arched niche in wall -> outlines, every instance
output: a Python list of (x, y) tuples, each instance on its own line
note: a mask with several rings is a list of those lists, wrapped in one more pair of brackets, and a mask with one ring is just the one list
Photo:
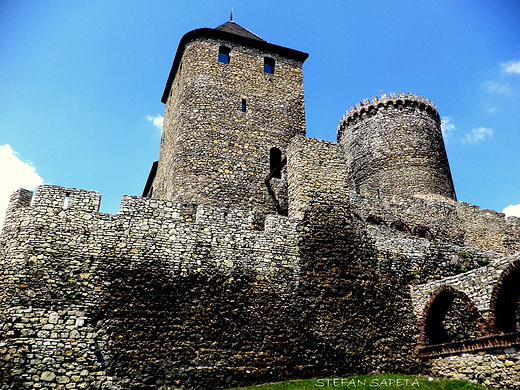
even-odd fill
[[(281, 150), (273, 146), (270, 150), (270, 172), (272, 172), (277, 168), (280, 166), (282, 159), (282, 154)], [(281, 178), (281, 174), (280, 169), (279, 169), (275, 171), (272, 177), (277, 178)]]
[(419, 327), (420, 335), (419, 342), (421, 346), (443, 344), (476, 338), (480, 337), (489, 333), (487, 324), (471, 300), (465, 293), (458, 290), (451, 286), (444, 285), (437, 288), (434, 292), (426, 305), (421, 318)]
[(499, 333), (510, 333), (520, 331), (520, 310), (519, 306), (520, 292), (520, 259), (509, 265), (502, 273), (498, 281), (495, 285), (492, 292), (490, 302), (491, 322), (494, 332)]

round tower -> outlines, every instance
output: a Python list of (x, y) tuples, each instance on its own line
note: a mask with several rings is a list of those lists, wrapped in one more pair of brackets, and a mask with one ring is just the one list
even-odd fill
[(448, 198), (456, 200), (455, 192), (442, 136), (440, 118), (436, 108), (432, 102), (417, 95), (392, 93), (389, 98), (382, 94), (381, 98), (373, 97), (371, 101), (367, 99), (353, 107), (344, 115), (338, 127), (337, 140), (344, 146), (349, 177), (358, 193), (376, 193), (384, 195), (413, 195)]
[(302, 66), (308, 54), (269, 43), (234, 22), (230, 21), (214, 29), (204, 28), (186, 33), (180, 42), (162, 99), (166, 105), (159, 161), (145, 189), (145, 195), (169, 200), (255, 210), (264, 213), (284, 213), (287, 208), (287, 187), (284, 166), (285, 148), (295, 135), (305, 134), (305, 121)]

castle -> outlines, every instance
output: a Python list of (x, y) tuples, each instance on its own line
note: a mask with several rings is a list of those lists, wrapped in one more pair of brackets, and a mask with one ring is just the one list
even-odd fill
[(43, 184), (33, 192), (21, 189), (12, 194), (0, 239), (0, 389), (208, 389), (298, 378), (327, 378), (381, 372), (424, 374), (466, 379), (503, 388), (520, 388), (519, 280), (520, 276), (520, 219), (457, 201), (441, 133), (439, 113), (432, 102), (420, 96), (400, 93), (366, 99), (349, 110), (338, 123), (337, 142), (306, 138), (302, 66), (308, 54), (269, 43), (232, 21), (217, 27), (192, 30), (181, 39), (162, 99), (166, 106), (159, 160), (153, 165), (142, 196), (123, 196), (118, 215), (99, 213), (100, 193)]

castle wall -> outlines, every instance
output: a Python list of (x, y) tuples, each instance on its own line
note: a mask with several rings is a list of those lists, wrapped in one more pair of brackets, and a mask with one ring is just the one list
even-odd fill
[[(456, 379), (468, 380), (488, 386), (511, 389), (520, 386), (520, 355), (518, 348), (518, 314), (514, 312), (517, 306), (517, 297), (513, 291), (517, 291), (519, 255), (501, 256), (495, 253), (486, 260), (481, 259), (481, 267), (476, 269), (412, 287), (412, 297), (419, 333), (419, 345), (423, 346), (430, 356), (428, 361), (433, 375)], [(440, 345), (429, 346), (427, 323), (440, 322), (451, 338)], [(442, 300), (440, 296), (444, 291), (454, 295), (455, 301), (445, 308), (446, 312), (439, 311), (439, 305), (434, 309), (435, 303)], [(504, 322), (512, 321), (508, 328), (504, 328)], [(466, 333), (471, 328), (476, 329), (475, 333)], [(468, 256), (468, 252), (461, 252), (464, 258)], [(456, 302), (462, 305), (457, 309)], [(467, 313), (456, 312), (461, 309)]]
[(465, 245), (472, 246), (485, 250), (490, 250), (498, 252), (511, 254), (520, 251), (520, 218), (512, 216), (506, 217), (503, 213), (488, 209), (481, 209), (477, 206), (462, 202), (456, 203), (457, 213), (460, 225), (465, 232)]
[[(2, 234), (2, 318), (1, 367), (7, 389), (73, 385), (77, 388), (158, 388), (162, 385), (193, 388), (223, 388), (236, 384), (321, 376), (339, 376), (354, 372), (364, 373), (379, 370), (413, 372), (422, 366), (413, 356), (415, 323), (407, 286), (414, 276), (408, 272), (412, 263), (437, 260), (426, 258), (428, 240), (412, 237), (386, 227), (366, 225), (351, 219), (346, 201), (333, 197), (333, 191), (321, 191), (305, 201), (300, 220), (271, 215), (262, 223), (253, 212), (183, 204), (154, 199), (124, 196), (118, 215), (98, 213), (99, 193), (42, 185), (28, 204), (28, 191), (17, 191)], [(331, 145), (311, 141), (326, 150)]]
[[(308, 225), (311, 230), (304, 241), (305, 249), (302, 253), (302, 268), (313, 268), (313, 282), (321, 287), (315, 289), (326, 296), (327, 285), (338, 283), (338, 278), (353, 283), (336, 296), (348, 296), (349, 302), (334, 302), (334, 307), (324, 299), (320, 299), (323, 317), (328, 313), (329, 319), (319, 324), (325, 334), (329, 328), (348, 329), (345, 333), (356, 336), (350, 341), (354, 346), (358, 337), (375, 352), (376, 357), (366, 352), (362, 357), (346, 352), (349, 359), (364, 368), (368, 358), (379, 368), (387, 367), (389, 359), (394, 362), (390, 371), (411, 369), (416, 372), (469, 380), (499, 387), (514, 388), (518, 380), (515, 348), (482, 349), (480, 353), (461, 354), (454, 349), (454, 355), (414, 360), (416, 346), (424, 341), (424, 334), (418, 333), (428, 301), (434, 291), (443, 286), (450, 286), (462, 292), (488, 322), (485, 329), (464, 301), (456, 298), (449, 309), (444, 324), (454, 342), (483, 337), (490, 331), (489, 316), (490, 301), (502, 271), (512, 264), (516, 257), (504, 256), (518, 250), (519, 235), (517, 218), (506, 218), (503, 214), (431, 195), (411, 196), (397, 195), (391, 191), (366, 186), (363, 196), (348, 188), (346, 167), (343, 163), (343, 153), (335, 143), (297, 137), (291, 144), (288, 153), (290, 215), (297, 215), (305, 220), (319, 219)], [(353, 318), (364, 325), (363, 330), (351, 326), (350, 322), (330, 314), (337, 311), (363, 314)], [(416, 226), (423, 226), (428, 230), (425, 238), (416, 237)], [(379, 300), (387, 302), (394, 312), (389, 317), (387, 309), (379, 306)], [(366, 305), (356, 299), (355, 291), (362, 295)], [(381, 350), (383, 345), (394, 352), (387, 355)], [(379, 296), (381, 290), (388, 292), (391, 296)], [(406, 228), (395, 224), (396, 220), (404, 222)], [(302, 288), (311, 282), (304, 278)], [(401, 329), (398, 337), (394, 329)], [(320, 285), (320, 279), (329, 281)], [(410, 296), (406, 293), (411, 285)], [(493, 338), (485, 343), (495, 342)], [(402, 286), (396, 291), (396, 285)]]
[(358, 194), (354, 191), (350, 191), (350, 211), (358, 218), (365, 221), (372, 216), (380, 217), (380, 223), (389, 227), (399, 222), (403, 222), (405, 226), (401, 227), (411, 234), (417, 233), (417, 227), (427, 228), (426, 235), (440, 243), (469, 247), (484, 251), (492, 251), (505, 254), (511, 254), (520, 250), (520, 218), (514, 217), (507, 217), (502, 213), (487, 209), (481, 209), (475, 205), (443, 199), (438, 199), (425, 196), (398, 196), (372, 188), (367, 187), (365, 195)]
[[(53, 186), (40, 186), (32, 197), (25, 189), (14, 193), (0, 241), (2, 257), (1, 278), (0, 370), (4, 373), (4, 388), (56, 387), (109, 389), (179, 387), (208, 389), (294, 378), (324, 377), (378, 371), (416, 373), (439, 369), (435, 360), (422, 361), (416, 357), (417, 323), (430, 290), (447, 281), (458, 288), (465, 284), (474, 292), (465, 291), (475, 302), (480, 295), (474, 280), (485, 270), (496, 272), (500, 254), (418, 237), (391, 227), (359, 221), (350, 209), (351, 198), (336, 196), (345, 171), (335, 164), (341, 160), (337, 144), (316, 140), (300, 139), (288, 151), (290, 176), (302, 182), (293, 191), (298, 219), (274, 215), (265, 218), (250, 211), (177, 203), (165, 200), (124, 196), (118, 215), (99, 213), (99, 193)], [(470, 258), (475, 270), (455, 277), (457, 264)], [(312, 160), (304, 156), (311, 150), (336, 157)], [(489, 267), (481, 267), (481, 261), (490, 261)], [(290, 165), (299, 161), (298, 171)]]
[[(320, 298), (323, 318), (330, 317), (319, 325), (324, 329), (349, 329), (345, 333), (361, 339), (365, 346), (363, 357), (347, 352), (348, 358), (366, 370), (370, 359), (373, 365), (391, 370), (425, 370), (429, 362), (414, 361), (417, 338), (417, 324), (422, 313), (413, 313), (414, 302), (408, 286), (424, 286), (425, 282), (456, 275), (469, 269), (475, 269), (501, 256), (497, 253), (466, 246), (464, 225), (458, 218), (456, 202), (429, 197), (408, 197), (378, 192), (365, 196), (349, 190), (343, 152), (338, 144), (314, 139), (296, 138), (290, 145), (288, 156), (290, 215), (297, 215), (309, 223), (302, 256), (302, 268), (314, 270), (312, 280), (304, 279), (303, 286), (313, 282), (325, 297), (330, 284), (336, 284), (335, 297), (348, 297), (347, 301), (334, 300), (334, 304)], [(352, 320), (363, 324), (363, 330), (352, 326), (350, 320), (340, 319), (330, 313), (338, 310), (343, 313), (357, 313)], [(414, 227), (421, 225), (428, 229), (428, 234), (421, 238), (414, 234)], [(503, 216), (496, 215), (496, 220), (488, 219), (488, 223), (503, 225)], [(405, 231), (392, 223), (403, 220), (409, 228)], [(468, 323), (460, 324), (455, 319), (457, 331), (465, 329)], [(338, 280), (349, 281), (349, 287), (342, 286)], [(378, 216), (383, 218), (370, 221), (370, 216)], [(383, 352), (384, 347), (393, 352)], [(380, 307), (383, 301), (388, 307)], [(430, 296), (425, 289), (422, 294)], [(351, 340), (353, 346), (357, 341)], [(366, 352), (370, 349), (376, 353)], [(465, 318), (463, 313), (458, 317)]]
[[(431, 296), (434, 291), (443, 286), (450, 286), (463, 293), (469, 298), (484, 317), (489, 320), (490, 313), (489, 312), (492, 293), (504, 270), (514, 262), (519, 259), (518, 255), (514, 256), (502, 256), (493, 252), (481, 252), (479, 262), (481, 266), (470, 271), (458, 270), (462, 273), (431, 281), (414, 287), (412, 294), (415, 302), (414, 307), (415, 314), (419, 318), (421, 317)], [(464, 251), (465, 248), (461, 248), (459, 255), (460, 260), (468, 259), (472, 253)]]
[[(124, 196), (119, 215), (98, 213), (99, 193), (52, 186), (40, 186), (28, 206), (26, 190), (12, 196), (16, 203), (7, 217), (2, 234), (0, 358), (4, 386), (8, 388), (32, 388), (49, 386), (55, 388), (130, 388), (131, 381), (146, 382), (147, 373), (154, 372), (166, 382), (174, 375), (177, 381), (196, 376), (193, 372), (214, 371), (220, 360), (235, 368), (218, 370), (219, 380), (210, 372), (206, 380), (222, 383), (226, 370), (237, 371), (231, 378), (243, 375), (240, 353), (249, 356), (249, 349), (257, 346), (244, 344), (248, 337), (262, 338), (267, 331), (258, 331), (255, 324), (263, 310), (267, 310), (266, 318), (270, 318), (268, 303), (281, 310), (291, 292), (298, 285), (297, 224), (287, 217), (269, 216), (261, 226), (253, 212), (202, 206), (196, 208), (167, 201)], [(216, 336), (239, 344), (239, 349), (216, 341)], [(69, 208), (63, 209), (65, 196), (70, 196)], [(242, 306), (239, 319), (236, 309)], [(271, 326), (262, 320), (262, 327)]]
[(520, 388), (520, 353), (517, 348), (498, 348), (494, 350), (478, 353), (467, 353), (459, 355), (437, 358), (431, 360), (433, 375), (460, 380), (466, 380), (482, 384), (494, 388), (515, 389)]
[(399, 222), (403, 223), (402, 229), (410, 234), (417, 234), (418, 227), (423, 227), (424, 234), (439, 241), (455, 245), (465, 245), (465, 233), (457, 213), (456, 202), (443, 200), (410, 196), (397, 196), (377, 189), (366, 187), (364, 196), (352, 190), (350, 194), (352, 212), (364, 222), (371, 217), (379, 217), (381, 225), (392, 226)]
[[(158, 170), (152, 189), (152, 197), (171, 200), (236, 208), (253, 209), (263, 213), (287, 213), (287, 183), (284, 171), (281, 178), (274, 178), (270, 181), (272, 193), (263, 181), (270, 173), (270, 150), (277, 147), (285, 157), (286, 147), (291, 138), (298, 134), (305, 134), (305, 121), (301, 62), (270, 53), (225, 41), (206, 38), (190, 42), (184, 50), (182, 63), (172, 86), (166, 107)], [(231, 48), (229, 65), (217, 61), (220, 45)], [(264, 73), (263, 62), (266, 56), (275, 59), (275, 74)], [(242, 99), (247, 106), (242, 113)], [(278, 209), (275, 202), (281, 204)]]
[(289, 201), (289, 215), (296, 218), (303, 218), (306, 209), (314, 203), (322, 201), (328, 203), (348, 204), (348, 190), (347, 171), (344, 162), (343, 150), (338, 143), (298, 136), (290, 144), (287, 152), (288, 160), (287, 168)]

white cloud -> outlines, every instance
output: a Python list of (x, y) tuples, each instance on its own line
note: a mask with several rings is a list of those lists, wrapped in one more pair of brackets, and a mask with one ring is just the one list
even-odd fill
[(38, 185), (43, 184), (43, 180), (38, 174), (30, 162), (25, 162), (19, 159), (17, 153), (13, 151), (10, 145), (0, 145), (0, 226), (3, 221), (6, 209), (8, 205), (10, 196), (12, 192), (20, 188), (33, 189)]
[(466, 134), (465, 137), (462, 141), (464, 143), (474, 143), (485, 140), (485, 139), (490, 138), (493, 136), (493, 130), (490, 128), (483, 127), (479, 127), (477, 128), (473, 128), (471, 132)]
[(489, 81), (485, 83), (485, 87), (489, 93), (494, 94), (505, 94), (511, 91), (510, 85), (496, 81)]
[(508, 61), (510, 62), (502, 63), (500, 65), (502, 69), (502, 72), (507, 73), (513, 73), (520, 74), (520, 61)]
[(502, 212), (508, 216), (513, 216), (520, 217), (520, 204), (516, 204), (518, 205), (510, 205), (504, 208)]
[(453, 119), (452, 117), (446, 116), (441, 119), (441, 128), (443, 136), (446, 140), (450, 137), (452, 132), (456, 129), (455, 125), (452, 123)]
[(147, 120), (153, 123), (154, 127), (155, 126), (162, 132), (164, 118), (161, 114), (154, 116), (147, 115)]

